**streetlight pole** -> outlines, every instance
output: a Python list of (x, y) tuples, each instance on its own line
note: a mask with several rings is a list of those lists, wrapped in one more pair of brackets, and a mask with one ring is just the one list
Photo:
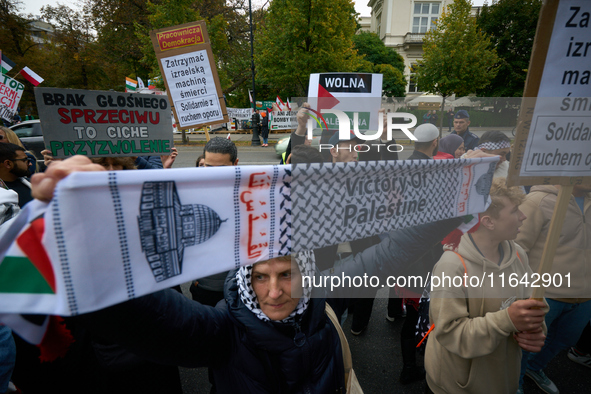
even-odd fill
[(254, 50), (253, 42), (254, 42), (253, 34), (252, 13), (252, 7), (251, 0), (249, 0), (250, 31), (251, 57), (252, 84), (252, 98), (254, 106), (255, 111), (252, 116), (252, 128), (253, 132), (252, 135), (251, 146), (261, 146), (259, 135), (258, 123), (257, 121), (259, 118), (256, 113), (256, 103), (255, 80)]

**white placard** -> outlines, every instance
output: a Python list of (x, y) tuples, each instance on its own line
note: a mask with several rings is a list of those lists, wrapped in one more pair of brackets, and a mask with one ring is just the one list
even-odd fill
[[(347, 113), (352, 123), (353, 121), (352, 113), (359, 112), (358, 126), (360, 131), (378, 130), (378, 111), (381, 106), (383, 74), (347, 73), (322, 73), (320, 74), (311, 74), (310, 79), (307, 99), (313, 109), (320, 111), (325, 108), (341, 110)], [(338, 121), (336, 116), (329, 115), (325, 117), (331, 128), (338, 128)]]
[(274, 111), (270, 113), (270, 121), (269, 130), (282, 130), (295, 129), (297, 126), (297, 111)]
[(246, 120), (250, 120), (252, 116), (253, 111), (252, 108), (232, 108), (228, 107), (227, 109), (228, 113), (228, 117), (231, 119)]
[(584, 0), (563, 0), (559, 3), (537, 99), (521, 167), (520, 177), (546, 177), (563, 176), (568, 177), (591, 176), (591, 91), (589, 83), (591, 78), (591, 30), (589, 26), (591, 11), (591, 2)]

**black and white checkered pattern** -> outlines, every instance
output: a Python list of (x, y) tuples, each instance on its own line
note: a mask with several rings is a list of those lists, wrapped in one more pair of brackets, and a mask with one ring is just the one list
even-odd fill
[[(457, 216), (456, 206), (463, 180), (462, 169), (468, 162), (467, 160), (422, 160), (418, 161), (389, 161), (350, 163), (327, 163), (309, 164), (293, 166), (292, 192), (293, 220), (293, 250), (298, 251), (308, 249), (313, 249), (383, 233), (389, 231)], [(350, 204), (369, 209), (375, 200), (375, 207), (403, 201), (417, 201), (424, 198), (426, 205), (422, 211), (404, 215), (396, 215), (384, 220), (369, 220), (364, 223), (349, 223), (346, 227), (344, 221), (345, 207)], [(355, 193), (351, 197), (347, 191), (347, 179), (350, 186), (358, 182), (380, 182), (388, 178), (391, 184), (395, 182), (395, 188), (389, 191), (375, 194)], [(407, 183), (404, 190), (400, 187), (401, 181)], [(410, 184), (413, 179), (418, 182), (414, 188)]]

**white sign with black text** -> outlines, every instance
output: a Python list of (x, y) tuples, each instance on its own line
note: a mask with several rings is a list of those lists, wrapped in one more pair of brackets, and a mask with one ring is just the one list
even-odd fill
[(591, 77), (590, 22), (591, 2), (584, 0), (563, 0), (559, 4), (537, 99), (521, 168), (520, 176), (525, 177), (534, 176), (539, 177), (566, 176), (570, 177), (591, 176), (591, 104), (589, 84)]
[(176, 112), (181, 127), (187, 127), (200, 125), (209, 122), (223, 119), (223, 115), (217, 95), (215, 81), (206, 49), (170, 57), (162, 58), (161, 62)]

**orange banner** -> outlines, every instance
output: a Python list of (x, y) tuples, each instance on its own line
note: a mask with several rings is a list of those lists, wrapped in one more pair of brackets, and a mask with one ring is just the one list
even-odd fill
[(193, 26), (186, 28), (172, 30), (160, 33), (157, 33), (157, 39), (161, 51), (163, 51), (199, 44), (205, 43), (202, 31), (201, 26)]

